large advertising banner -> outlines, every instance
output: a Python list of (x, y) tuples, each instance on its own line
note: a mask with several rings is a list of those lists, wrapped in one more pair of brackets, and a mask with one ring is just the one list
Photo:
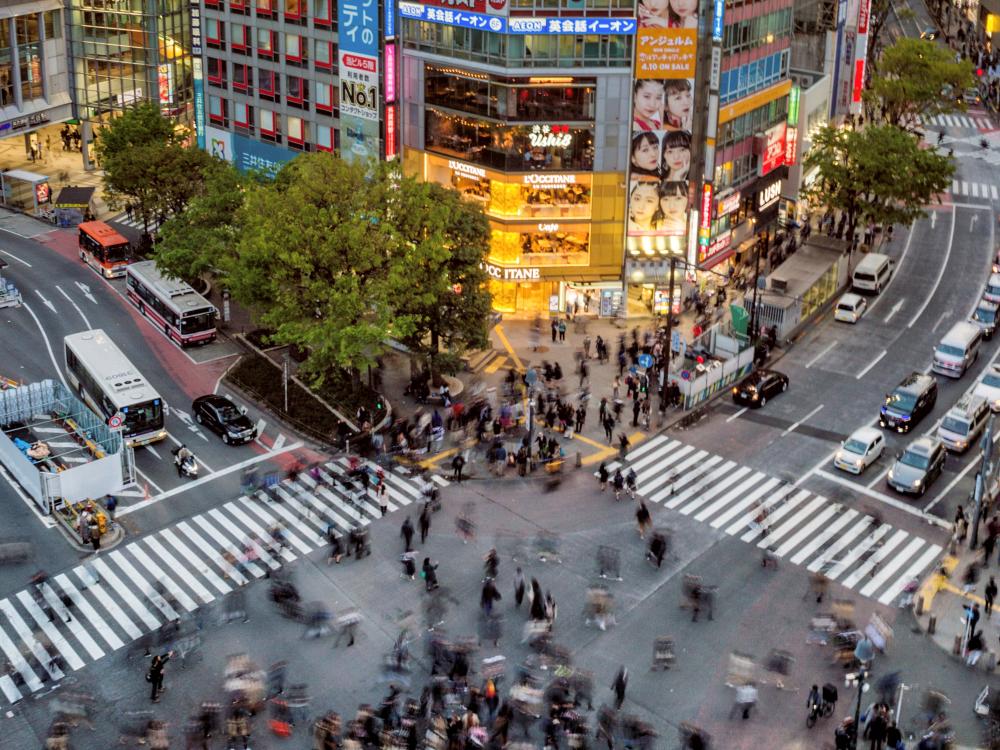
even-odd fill
[[(627, 249), (633, 254), (640, 252), (683, 252), (691, 202), (689, 182), (698, 24), (698, 0), (637, 0), (638, 26), (632, 104), (632, 135), (630, 151), (627, 235)], [(668, 237), (680, 238), (670, 243), (659, 239)]]
[(380, 89), (378, 58), (380, 41), (378, 30), (379, 11), (377, 0), (342, 0), (338, 3), (340, 102), (341, 157), (347, 160), (379, 158), (379, 123)]

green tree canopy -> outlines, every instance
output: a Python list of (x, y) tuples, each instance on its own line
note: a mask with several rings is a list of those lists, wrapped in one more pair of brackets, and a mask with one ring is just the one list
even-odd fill
[(203, 172), (211, 160), (209, 155), (195, 146), (186, 146), (184, 135), (177, 130), (173, 121), (163, 116), (156, 104), (144, 103), (125, 111), (97, 132), (96, 152), (104, 170), (104, 194), (109, 205), (118, 210), (131, 203), (136, 205), (138, 215), (147, 227), (158, 214), (168, 215), (182, 211), (192, 197), (200, 191), (203, 183)]
[[(372, 363), (392, 337), (437, 361), (438, 344), (455, 351), (484, 341), (489, 298), (481, 265), (488, 244), (489, 228), (480, 208), (463, 202), (455, 191), (402, 177), (398, 165), (349, 163), (323, 152), (301, 156), (284, 166), (272, 182), (227, 183), (225, 199), (214, 200), (208, 193), (191, 204), (209, 221), (205, 241), (176, 239), (172, 227), (165, 238), (164, 267), (180, 275), (207, 268), (215, 268), (235, 299), (252, 308), (261, 323), (274, 331), (274, 343), (298, 345), (308, 352), (302, 373), (319, 384), (336, 367), (357, 371)], [(185, 224), (177, 224), (177, 234), (185, 232)]]
[(848, 218), (848, 237), (852, 237), (859, 223), (871, 221), (884, 226), (894, 224), (909, 224), (925, 214), (924, 207), (949, 186), (955, 168), (950, 158), (930, 148), (922, 148), (918, 138), (909, 133), (889, 125), (869, 127), (859, 130), (826, 126), (817, 132), (803, 162), (806, 169), (818, 168), (818, 178), (806, 193), (819, 203), (846, 213)]
[(870, 121), (878, 121), (906, 129), (915, 128), (917, 117), (925, 119), (941, 114), (965, 108), (962, 95), (975, 81), (972, 63), (966, 60), (955, 61), (954, 53), (933, 41), (906, 37), (901, 37), (892, 45), (882, 50), (877, 70), (872, 76), (864, 95)]

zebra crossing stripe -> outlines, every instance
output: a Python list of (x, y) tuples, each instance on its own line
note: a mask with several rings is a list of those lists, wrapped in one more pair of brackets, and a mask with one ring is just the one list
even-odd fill
[(731, 500), (738, 494), (738, 490), (733, 491), (696, 516), (696, 520), (707, 520), (726, 507), (724, 512), (709, 523), (713, 528), (717, 528), (730, 521), (733, 517), (757, 503), (759, 499), (779, 486), (782, 482), (775, 478), (768, 478), (762, 483), (757, 485), (735, 503)]
[[(134, 641), (142, 635), (142, 630), (124, 612), (99, 583), (92, 583), (86, 586), (86, 590), (90, 592), (101, 606), (114, 620), (121, 629)], [(85, 580), (82, 575), (86, 572), (81, 566), (73, 570), (81, 580)], [(81, 596), (81, 601), (86, 598)]]
[(995, 185), (990, 185), (990, 193), (991, 199), (995, 201), (1000, 199), (1000, 196), (998, 196), (998, 191)]
[[(118, 569), (128, 577), (136, 588), (163, 616), (166, 622), (179, 619), (180, 615), (166, 599), (159, 595), (145, 577), (132, 564), (121, 551), (115, 550), (109, 555), (114, 561)], [(155, 582), (159, 576), (159, 583), (166, 583), (166, 577), (161, 569), (159, 569), (150, 561), (146, 567), (152, 575)], [(137, 560), (141, 560), (141, 551), (134, 550), (135, 544), (126, 547)], [(178, 595), (168, 587), (168, 590), (176, 600)]]
[[(315, 548), (321, 545), (324, 540), (313, 528), (286, 508), (284, 502), (273, 504), (270, 510), (283, 519), (287, 527), (295, 528), (299, 535), (305, 538)], [(245, 496), (241, 496), (238, 501), (249, 508), (260, 504), (256, 502)]]
[(123, 643), (114, 632), (112, 628), (96, 611), (91, 604), (88, 598), (80, 594), (65, 574), (59, 574), (52, 579), (57, 583), (74, 604), (74, 610), (86, 617), (94, 631), (99, 634), (112, 650), (116, 650), (122, 647)]
[(827, 502), (825, 498), (816, 496), (781, 523), (776, 523), (771, 519), (765, 537), (757, 543), (758, 548), (773, 547), (775, 543), (798, 527), (798, 525), (808, 518)]
[(108, 565), (102, 559), (96, 558), (93, 564), (98, 571), (102, 581), (107, 581), (125, 603), (129, 605), (142, 621), (147, 629), (153, 630), (159, 627), (160, 623), (140, 601), (132, 594), (131, 590), (122, 583)]
[(230, 592), (231, 588), (203, 561), (170, 529), (163, 529), (158, 534), (190, 564), (192, 570), (198, 570), (205, 579), (223, 595)]
[(783, 557), (794, 549), (811, 535), (818, 528), (829, 520), (838, 510), (829, 504), (805, 524), (794, 534), (785, 541), (776, 551), (777, 556)]
[[(716, 484), (709, 488), (693, 501), (679, 508), (680, 512), (685, 515), (689, 515), (703, 505), (735, 483), (739, 481), (753, 470), (748, 467), (741, 467)], [(762, 475), (754, 473), (754, 477), (764, 477)]]
[[(738, 465), (732, 461), (726, 461), (722, 466), (704, 475), (702, 479), (667, 502), (664, 507), (672, 509), (686, 502), (688, 498), (710, 486), (718, 479), (730, 473)], [(659, 502), (668, 495), (670, 488), (655, 494), (650, 498), (655, 502)], [(681, 486), (688, 481), (693, 481), (695, 477), (693, 473), (690, 477), (680, 477), (674, 487)]]
[[(750, 542), (756, 533), (763, 530), (758, 526), (753, 525), (760, 510), (752, 508), (724, 530), (728, 535), (734, 536), (743, 532), (748, 532), (741, 537), (742, 541)], [(780, 490), (765, 501), (762, 506), (767, 514), (769, 523), (773, 523), (785, 513), (779, 514), (776, 509), (783, 509), (786, 514), (789, 497), (796, 491), (795, 485), (785, 485)]]
[[(219, 545), (220, 552), (225, 551), (230, 552), (239, 557), (242, 553), (242, 538), (237, 531), (238, 542), (233, 542), (218, 529), (210, 523), (203, 513), (192, 518), (202, 530)], [(244, 561), (240, 567), (256, 578), (262, 577), (264, 573), (260, 566), (259, 561)], [(240, 576), (244, 581), (246, 576)]]
[(978, 183), (970, 183), (970, 185), (972, 197), (979, 197), (978, 192)]
[(709, 454), (705, 451), (699, 451), (687, 457), (682, 461), (670, 467), (669, 471), (663, 469), (656, 475), (656, 469), (653, 470), (654, 476), (651, 480), (643, 480), (644, 487), (648, 488), (647, 492), (653, 492), (666, 482), (670, 486), (676, 486), (679, 477), (683, 476), (693, 466), (700, 466), (705, 462)]
[[(180, 571), (185, 569), (172, 554), (153, 536), (149, 536), (142, 541), (162, 560), (167, 564), (167, 570)], [(210, 603), (216, 598), (197, 578), (195, 574), (196, 568), (188, 571), (187, 575), (183, 576), (183, 581), (203, 603)], [(192, 610), (199, 606), (196, 602), (191, 601)]]
[[(33, 693), (42, 688), (42, 684), (33, 670), (27, 663), (20, 651), (4, 630), (0, 626), (0, 648), (6, 656), (9, 663), (13, 665), (27, 686)], [(13, 689), (19, 697), (21, 692), (13, 685), (12, 679), (9, 688), (4, 688), (4, 693), (10, 696), (9, 689)]]
[(909, 535), (905, 530), (898, 530), (887, 540), (861, 565), (852, 572), (843, 582), (844, 585), (852, 588), (879, 565), (889, 554), (895, 548)]
[(53, 648), (65, 659), (67, 663), (74, 671), (82, 668), (83, 662), (70, 646), (60, 631), (55, 628), (54, 621), (50, 621), (46, 614), (27, 591), (22, 590), (15, 596), (24, 608), (35, 622)]
[[(241, 505), (249, 513), (257, 516), (262, 520), (270, 527), (281, 525), (277, 519), (269, 514), (265, 508), (260, 504), (246, 503), (240, 498)], [(315, 547), (308, 545), (299, 539), (297, 533), (286, 528), (283, 531), (284, 539), (290, 544), (296, 547), (303, 554), (308, 554)]]
[[(104, 657), (104, 652), (80, 623), (79, 619), (66, 610), (56, 592), (46, 583), (41, 586), (43, 595), (54, 613), (60, 613), (68, 615), (70, 619), (64, 623), (76, 639), (84, 648), (93, 660)], [(19, 595), (27, 596), (26, 592), (22, 591)]]
[(28, 647), (43, 669), (55, 680), (61, 680), (65, 675), (57, 666), (51, 663), (51, 658), (35, 638), (33, 633), (27, 626), (24, 621), (6, 597), (0, 601), (0, 611), (6, 616), (8, 621), (22, 641)]
[(660, 456), (655, 453), (651, 453), (636, 461), (632, 461), (631, 456), (626, 464), (622, 464), (621, 468), (623, 472), (628, 468), (635, 471), (638, 475), (642, 473), (647, 465), (655, 465), (658, 460), (663, 462), (667, 457), (675, 461), (694, 450), (694, 446), (688, 445), (684, 445), (676, 441), (672, 441), (665, 449), (665, 456)]
[(952, 186), (952, 193), (956, 193), (955, 194), (959, 193), (959, 181), (953, 179)]
[(895, 555), (885, 565), (881, 566), (879, 572), (858, 592), (864, 596), (869, 596), (882, 587), (894, 573), (916, 554), (918, 550), (926, 544), (924, 540), (915, 536), (903, 550)]
[[(219, 566), (226, 576), (234, 581), (239, 585), (246, 583), (248, 579), (246, 578), (222, 557), (221, 550), (214, 548), (207, 542), (194, 530), (185, 522), (181, 522), (176, 525), (176, 528), (185, 534), (187, 538), (199, 548), (209, 561), (212, 561)], [(228, 550), (228, 545), (223, 548)]]
[(648, 452), (653, 451), (665, 443), (668, 443), (668, 450), (674, 450), (677, 446), (682, 445), (679, 441), (671, 439), (664, 435), (658, 435), (653, 438), (638, 445), (635, 449), (628, 452), (627, 458), (630, 465), (635, 466), (635, 459), (639, 458)]
[(807, 559), (826, 542), (844, 527), (858, 514), (856, 510), (848, 508), (845, 512), (841, 507), (833, 506), (834, 511), (841, 514), (836, 520), (825, 528), (823, 532), (816, 536), (809, 544), (805, 546), (790, 559), (792, 563), (798, 565), (803, 563)]
[(894, 601), (901, 593), (907, 584), (926, 569), (937, 557), (941, 551), (941, 547), (935, 544), (930, 546), (919, 559), (914, 562), (903, 575), (898, 577), (894, 583), (878, 598), (879, 603), (887, 605)]
[(237, 549), (241, 551), (244, 546), (249, 545), (256, 555), (256, 565), (262, 565), (275, 569), (280, 566), (257, 544), (251, 540), (248, 533), (240, 529), (227, 517), (217, 507), (206, 512), (205, 516), (209, 516), (214, 520), (234, 538), (239, 541)]
[[(883, 524), (865, 537), (858, 544), (851, 548), (841, 561), (834, 566), (827, 574), (828, 578), (834, 580), (838, 578), (854, 565), (860, 557), (864, 554), (889, 532), (889, 526)], [(869, 521), (869, 528), (872, 526)]]
[(807, 565), (807, 569), (811, 572), (816, 572), (830, 561), (834, 560), (838, 554), (850, 544), (854, 539), (871, 526), (871, 519), (867, 516), (861, 516), (859, 520), (844, 534), (833, 544), (826, 550), (824, 555), (817, 558)]
[[(230, 501), (222, 506), (233, 516), (237, 519), (257, 537), (256, 539), (251, 538), (251, 543), (261, 558), (266, 560), (272, 568), (280, 568), (281, 562), (257, 540), (265, 540), (270, 536), (269, 532), (257, 524), (255, 520)], [(278, 554), (287, 562), (293, 561), (297, 557), (292, 551), (283, 547)]]

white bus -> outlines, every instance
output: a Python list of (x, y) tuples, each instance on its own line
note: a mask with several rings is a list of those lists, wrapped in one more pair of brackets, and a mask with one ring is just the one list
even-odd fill
[(132, 447), (165, 439), (164, 418), (165, 405), (158, 394), (101, 328), (68, 335), (64, 339), (65, 361), (71, 386), (85, 403), (98, 414), (107, 419), (120, 412), (124, 417), (124, 437), (127, 444)]
[(208, 343), (216, 338), (216, 320), (218, 313), (215, 307), (185, 282), (165, 276), (157, 269), (154, 260), (130, 264), (126, 269), (127, 297), (153, 325), (162, 329), (166, 336), (182, 346)]

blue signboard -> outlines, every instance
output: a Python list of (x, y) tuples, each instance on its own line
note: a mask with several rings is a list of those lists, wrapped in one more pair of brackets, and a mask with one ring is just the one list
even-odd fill
[(340, 103), (341, 156), (348, 160), (378, 158), (380, 129), (379, 114), (381, 102), (379, 72), (379, 13), (377, 0), (339, 0), (338, 7)]
[(638, 365), (642, 368), (647, 369), (653, 366), (653, 357), (649, 354), (642, 353), (637, 357), (637, 361)]
[(396, 5), (395, 0), (385, 0), (384, 7), (384, 11), (383, 34), (386, 39), (390, 39), (396, 36), (395, 27)]
[(253, 140), (237, 134), (232, 134), (234, 164), (242, 171), (261, 170), (273, 175), (286, 163), (298, 155), (297, 153), (277, 146)]
[(589, 34), (608, 34), (635, 35), (637, 24), (634, 18), (510, 18), (439, 8), (412, 2), (399, 2), (401, 16), (411, 19), (458, 27), (485, 30), (498, 33), (552, 35)]
[(725, 0), (714, 0), (713, 6), (712, 39), (715, 42), (722, 42), (724, 31), (724, 8)]

